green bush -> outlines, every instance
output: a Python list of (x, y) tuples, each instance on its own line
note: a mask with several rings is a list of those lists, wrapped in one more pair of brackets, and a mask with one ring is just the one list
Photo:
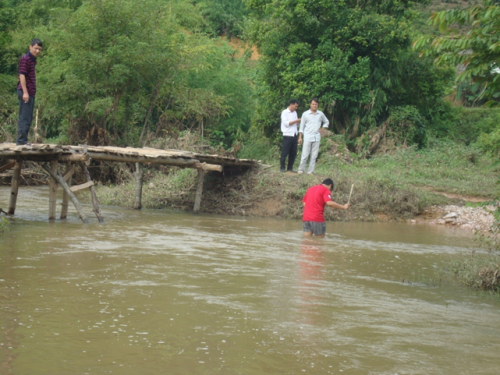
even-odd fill
[(249, 13), (243, 0), (194, 0), (194, 3), (200, 5), (204, 16), (213, 33), (216, 35), (224, 34), (229, 37), (234, 36), (238, 36), (242, 34), (244, 17)]
[(477, 144), (479, 148), (488, 153), (492, 155), (498, 155), (500, 151), (500, 126), (490, 133), (482, 133), (477, 140)]
[(498, 254), (480, 254), (476, 255), (473, 253), (472, 257), (459, 260), (452, 263), (448, 271), (452, 275), (458, 279), (458, 281), (467, 286), (474, 289), (486, 290), (500, 293), (500, 259)]
[(10, 227), (10, 223), (4, 218), (0, 218), (0, 235)]
[(251, 128), (248, 134), (248, 138), (244, 140), (242, 147), (237, 156), (240, 158), (257, 159), (266, 162), (276, 163), (279, 159), (280, 155), (280, 147), (275, 144), (268, 138), (263, 134), (263, 132), (254, 128)]
[(448, 130), (447, 136), (452, 140), (462, 142), (468, 145), (477, 141), (482, 134), (488, 134), (500, 128), (500, 108), (470, 108), (456, 107), (455, 112), (456, 118), (452, 125)]
[(419, 147), (423, 145), (426, 135), (426, 121), (415, 106), (397, 106), (392, 109), (388, 120), (390, 124), (387, 135), (391, 138), (395, 138), (400, 144), (417, 144)]

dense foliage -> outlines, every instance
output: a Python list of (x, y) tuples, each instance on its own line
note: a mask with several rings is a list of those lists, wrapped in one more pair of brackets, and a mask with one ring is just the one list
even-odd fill
[[(39, 89), (37, 99), (41, 121), (47, 136), (61, 142), (88, 142), (92, 144), (143, 144), (149, 140), (167, 136), (174, 136), (185, 129), (198, 130), (206, 135), (214, 134), (216, 140), (228, 148), (237, 136), (249, 128), (253, 98), (244, 59), (238, 59), (229, 46), (198, 31), (206, 24), (199, 9), (188, 2), (180, 0), (168, 2), (153, 0), (138, 2), (131, 0), (89, 0), (82, 3), (70, 2), (63, 7), (45, 7), (49, 1), (38, 0), (20, 5), (15, 9), (25, 23), (32, 22), (37, 25), (33, 28), (20, 28), (11, 33), (13, 40), (11, 47), (16, 62), (34, 35), (44, 41), (44, 51), (37, 67)], [(16, 111), (11, 102), (10, 112), (2, 115), (12, 118), (6, 130), (14, 132)], [(15, 83), (11, 74), (3, 77), (14, 89)]]
[(244, 18), (248, 13), (248, 11), (243, 0), (195, 0), (194, 2), (200, 6), (209, 26), (210, 31), (216, 35), (220, 35), (223, 34), (229, 37), (234, 36), (242, 36), (244, 25)]
[(263, 107), (261, 121), (268, 130), (273, 129), (276, 115), (291, 97), (298, 98), (306, 109), (311, 97), (320, 97), (320, 106), (333, 121), (335, 130), (352, 138), (358, 136), (370, 127), (377, 126), (389, 117), (394, 108), (408, 107), (407, 111), (417, 112), (424, 121), (419, 127), (433, 122), (445, 108), (442, 99), (451, 74), (448, 68), (440, 69), (435, 67), (430, 59), (421, 59), (410, 49), (412, 33), (410, 2), (391, 1), (371, 2), (321, 0), (313, 2), (294, 0), (273, 1), (267, 0), (248, 0), (255, 20), (252, 35), (263, 57), (260, 69), (262, 103)]
[[(429, 20), (429, 24), (447, 33), (436, 37), (430, 36), (424, 36), (418, 39), (414, 45), (416, 49), (423, 50), (423, 55), (430, 55), (437, 54), (436, 62), (441, 65), (451, 65), (460, 67), (456, 80), (459, 84), (472, 83), (471, 91), (476, 94), (476, 100), (485, 100), (485, 104), (489, 106), (500, 106), (500, 4), (494, 0), (485, 0), (482, 4), (463, 9), (452, 9), (434, 13)], [(455, 27), (459, 25), (468, 27), (466, 32)]]
[[(298, 98), (302, 104), (299, 113), (307, 109), (310, 98), (319, 96), (321, 108), (331, 120), (333, 130), (345, 136), (352, 150), (367, 145), (372, 134), (382, 128), (403, 143), (424, 146), (434, 137), (448, 137), (469, 144), (479, 139), (482, 149), (498, 150), (497, 126), (467, 128), (459, 124), (482, 116), (463, 114), (443, 99), (449, 92), (454, 76), (454, 64), (464, 56), (451, 49), (465, 43), (474, 50), (467, 68), (477, 67), (466, 77), (472, 77), (483, 95), (494, 101), (498, 93), (496, 76), (485, 70), (479, 74), (479, 56), (498, 59), (498, 22), (494, 3), (487, 3), (488, 9), (474, 6), (467, 10), (453, 10), (432, 15), (430, 23), (446, 28), (454, 21), (473, 21), (469, 32), (452, 36), (440, 35), (434, 44), (442, 53), (438, 65), (434, 64), (436, 49), (422, 56), (410, 44), (421, 33), (439, 33), (421, 26), (424, 18), (410, 1), (365, 2), (333, 0), (310, 2), (300, 0), (110, 0), (0, 0), (0, 140), (11, 140), (16, 131), (17, 103), (15, 92), (18, 59), (26, 51), (29, 40), (36, 36), (44, 40), (44, 50), (37, 67), (39, 90), (37, 101), (40, 122), (46, 139), (59, 142), (129, 145), (141, 145), (176, 136), (185, 130), (197, 131), (213, 143), (228, 148), (238, 141), (260, 144), (259, 136), (279, 137), (279, 114), (290, 98)], [(259, 49), (260, 59), (255, 65), (220, 39), (224, 35), (251, 38)], [(247, 133), (251, 123), (255, 126), (251, 138)]]

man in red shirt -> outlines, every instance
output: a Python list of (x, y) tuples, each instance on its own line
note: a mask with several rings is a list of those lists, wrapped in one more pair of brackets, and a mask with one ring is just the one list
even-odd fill
[(350, 206), (349, 204), (341, 205), (335, 202), (331, 198), (331, 192), (335, 186), (332, 179), (328, 178), (323, 181), (322, 184), (314, 186), (308, 189), (303, 199), (304, 208), (303, 217), (303, 230), (304, 236), (312, 236), (313, 234), (317, 237), (324, 237), (326, 230), (326, 225), (323, 213), (326, 205), (330, 206), (334, 208), (347, 210)]

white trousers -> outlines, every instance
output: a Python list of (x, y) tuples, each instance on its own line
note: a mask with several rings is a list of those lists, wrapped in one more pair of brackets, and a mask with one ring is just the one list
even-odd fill
[(299, 171), (305, 172), (305, 169), (308, 157), (310, 156), (309, 167), (307, 173), (313, 173), (315, 169), (316, 160), (319, 152), (320, 141), (315, 142), (305, 141), (303, 143), (301, 159), (300, 164), (298, 170)]

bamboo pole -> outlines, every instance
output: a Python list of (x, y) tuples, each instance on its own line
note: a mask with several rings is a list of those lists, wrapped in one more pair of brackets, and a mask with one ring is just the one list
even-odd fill
[(38, 124), (38, 116), (39, 110), (37, 107), (36, 114), (35, 124), (34, 131), (34, 135), (35, 135), (34, 139), (34, 143), (38, 143), (40, 140)]
[(193, 208), (194, 213), (198, 213), (200, 208), (202, 196), (204, 179), (206, 171), (202, 168), (198, 168), (198, 182), (197, 189), (195, 194), (195, 198), (194, 209)]
[[(98, 199), (93, 185), (92, 184), (89, 188), (89, 189), (91, 193), (93, 206), (93, 210), (100, 224), (104, 222), (104, 220), (100, 211)], [(86, 165), (82, 163), (82, 168), (85, 174), (86, 178), (88, 182), (92, 182), (90, 174)]]
[(51, 169), (47, 164), (43, 164), (42, 167), (54, 180), (56, 180), (67, 193), (70, 199), (74, 205), (76, 210), (78, 213), (83, 223), (88, 223), (88, 219), (84, 213), (81, 205), (74, 194), (70, 190), (68, 184), (64, 181), (63, 177), (58, 174)]
[(14, 167), (12, 180), (11, 185), (11, 193), (8, 211), (9, 216), (10, 215), (14, 215), (16, 206), (19, 186), (21, 174), (22, 166), (22, 161), (18, 160), (15, 165)]
[(144, 172), (141, 164), (140, 163), (136, 163), (135, 182), (135, 195), (134, 206), (133, 208), (138, 210), (142, 208), (142, 194), (143, 180)]
[(0, 157), (5, 158), (9, 158), (13, 159), (18, 157), (21, 156), (41, 156), (45, 157), (49, 156), (56, 157), (61, 154), (61, 152), (56, 150), (51, 149), (53, 150), (22, 150), (18, 151), (10, 150), (1, 150), (0, 155)]
[(94, 184), (94, 182), (92, 181), (86, 181), (88, 182), (78, 185), (77, 185), (70, 187), (70, 189), (73, 193), (75, 192), (83, 189), (92, 187)]
[[(55, 220), (56, 218), (56, 212), (57, 190), (57, 180), (51, 175), (52, 177), (49, 182), (49, 220)], [(50, 166), (51, 170), (55, 173), (57, 173), (58, 164), (57, 160), (51, 160), (50, 162)]]
[[(66, 191), (64, 189), (63, 192), (62, 206), (61, 210), (60, 219), (66, 219), (67, 217), (68, 208), (69, 202), (69, 197)], [(66, 165), (65, 174), (68, 174), (72, 169), (72, 165), (71, 161), (67, 161)], [(71, 186), (71, 175), (67, 178), (67, 182), (68, 186)]]
[(68, 154), (59, 156), (59, 161), (63, 161), (82, 162), (87, 162), (91, 159), (90, 158), (87, 154), (79, 154), (73, 153), (75, 154)]
[(210, 164), (204, 162), (200, 164), (202, 169), (206, 171), (213, 171), (222, 172), (223, 170), (223, 169), (222, 165)]
[(354, 184), (352, 184), (351, 188), (350, 193), (347, 204), (351, 203), (350, 202), (351, 197), (352, 195)]
[(139, 155), (123, 155), (109, 154), (89, 151), (88, 154), (93, 160), (102, 160), (124, 162), (133, 162), (160, 164), (164, 164), (182, 167), (187, 168), (196, 168), (199, 163), (199, 160), (195, 159), (178, 158), (170, 157), (150, 157)]

